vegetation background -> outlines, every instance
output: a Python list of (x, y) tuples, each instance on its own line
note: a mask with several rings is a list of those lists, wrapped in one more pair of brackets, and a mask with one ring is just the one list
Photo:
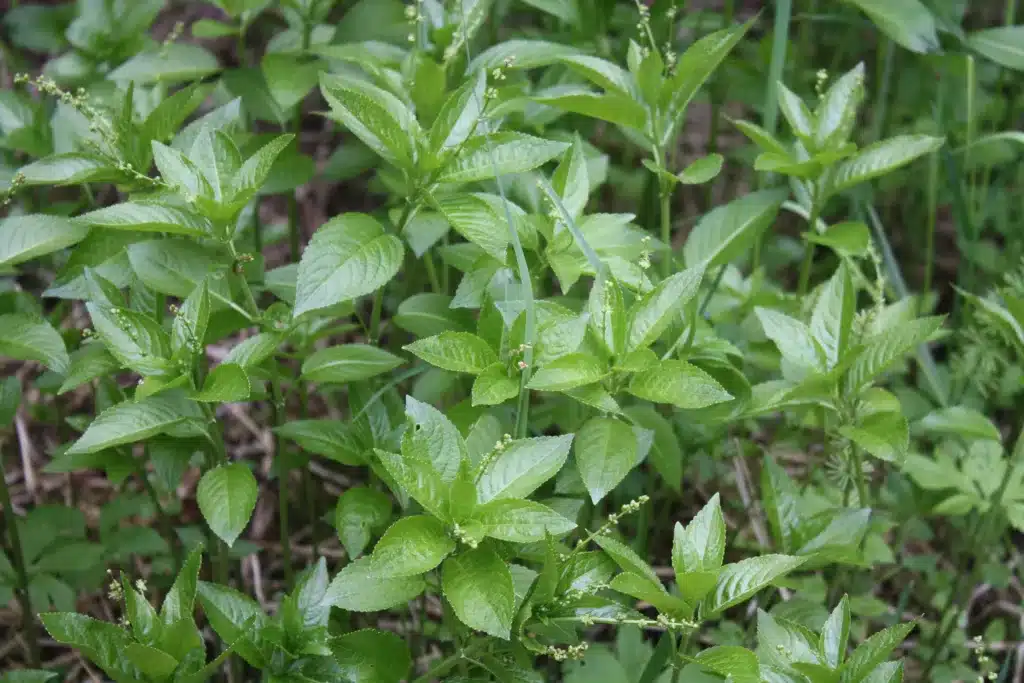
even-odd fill
[(752, 682), (1024, 681), (1024, 607), (1019, 540), (1024, 528), (1024, 164), (1024, 28), (1016, 0), (411, 0), (5, 0), (0, 21), (0, 420), (3, 484), (0, 488), (0, 681), (397, 681)]

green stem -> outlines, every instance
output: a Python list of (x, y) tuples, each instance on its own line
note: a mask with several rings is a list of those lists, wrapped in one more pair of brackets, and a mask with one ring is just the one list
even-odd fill
[[(940, 160), (938, 154), (930, 154), (929, 159), (929, 171), (927, 191), (928, 213), (926, 238), (925, 265), (921, 294), (918, 309), (918, 314), (923, 315), (925, 301), (932, 288), (935, 256), (935, 236), (937, 228), (938, 208), (938, 193)], [(934, 109), (934, 116), (937, 126), (936, 133), (941, 134), (943, 126), (945, 82), (940, 72)]]
[[(143, 462), (133, 458), (137, 475), (153, 505), (158, 525), (162, 534), (169, 545), (171, 550), (176, 574), (181, 567), (183, 562), (182, 548), (174, 531), (170, 518), (161, 504), (159, 495), (148, 476)], [(147, 458), (150, 456), (148, 446), (145, 451)]]
[(369, 343), (375, 345), (379, 342), (379, 338), (383, 301), (383, 288), (379, 288), (374, 294), (369, 331)]
[(0, 504), (3, 508), (6, 523), (10, 555), (17, 577), (18, 584), (16, 591), (21, 606), (22, 616), (22, 632), (27, 644), (29, 663), (32, 668), (36, 668), (40, 665), (38, 638), (34, 622), (34, 614), (28, 587), (29, 583), (22, 546), (17, 525), (17, 519), (13, 511), (9, 490), (6, 481), (5, 470), (0, 459)]
[[(815, 243), (808, 241), (806, 247), (804, 258), (800, 270), (798, 288), (798, 296), (802, 298), (807, 294), (809, 287), (815, 249)], [(817, 232), (817, 224), (819, 216), (819, 202), (812, 195), (812, 205), (808, 223), (812, 232)]]
[(852, 448), (852, 464), (855, 469), (854, 480), (858, 497), (858, 503), (859, 507), (863, 508), (871, 506), (869, 489), (868, 489), (863, 467), (862, 456), (858, 447), (855, 444)]
[[(275, 455), (277, 459), (278, 480), (279, 524), (279, 536), (281, 544), (286, 582), (289, 587), (294, 584), (294, 575), (290, 545), (289, 512), (289, 478), (290, 470), (283, 446), (283, 441), (280, 436), (275, 433)], [(275, 426), (282, 426), (285, 421), (285, 414), (281, 402), (282, 396), (279, 377), (275, 376), (271, 383), (271, 400), (272, 418)]]
[(424, 261), (427, 273), (432, 289), (436, 293), (444, 293), (445, 291), (440, 282), (437, 272), (432, 253), (428, 250), (424, 255)]
[[(667, 251), (666, 256), (662, 262), (662, 274), (663, 278), (668, 278), (671, 274), (673, 249), (671, 239), (671, 190), (663, 187), (660, 195), (660, 219), (661, 239)], [(659, 167), (661, 167), (661, 156), (659, 153)]]

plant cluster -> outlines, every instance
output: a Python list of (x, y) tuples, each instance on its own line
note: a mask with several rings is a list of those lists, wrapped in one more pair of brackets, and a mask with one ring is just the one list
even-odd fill
[(3, 546), (0, 561), (2, 681), (95, 680), (195, 683), (213, 678), (274, 683), (481, 681), (860, 683), (1020, 679), (1019, 532), (1024, 530), (1024, 450), (1020, 406), (1024, 361), (1024, 277), (1019, 152), (1024, 35), (1014, 0), (995, 10), (960, 2), (779, 0), (763, 11), (729, 0), (699, 11), (674, 0), (188, 0), (91, 0), (42, 5), (12, 0), (3, 17), (0, 117), (0, 323)]

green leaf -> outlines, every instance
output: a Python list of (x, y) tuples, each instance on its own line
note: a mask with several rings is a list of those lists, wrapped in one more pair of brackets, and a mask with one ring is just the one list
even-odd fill
[(0, 314), (0, 356), (25, 361), (31, 360), (39, 362), (59, 374), (65, 374), (69, 371), (70, 360), (62, 337), (49, 323), (42, 319), (25, 313)]
[(919, 345), (925, 342), (938, 331), (945, 319), (940, 316), (917, 319), (895, 326), (871, 337), (863, 342), (863, 349), (852, 363), (846, 374), (846, 385), (850, 391), (857, 391)]
[(420, 293), (405, 299), (399, 306), (392, 319), (396, 326), (418, 337), (428, 337), (447, 331), (466, 331), (470, 326), (470, 320), (465, 311), (459, 311), (451, 308), (452, 298), (446, 295), (431, 293)]
[(864, 65), (861, 61), (852, 69), (835, 81), (824, 94), (816, 110), (815, 144), (818, 150), (836, 150), (847, 142), (857, 119), (857, 112), (864, 96)]
[(387, 578), (380, 575), (370, 557), (364, 557), (353, 561), (344, 567), (330, 584), (324, 597), (324, 603), (349, 611), (360, 612), (373, 612), (390, 609), (407, 602), (422, 593), (426, 586), (424, 579), (420, 576), (395, 577)]
[(369, 544), (373, 530), (381, 528), (390, 517), (392, 506), (391, 499), (385, 494), (377, 490), (363, 487), (355, 487), (346, 490), (339, 499), (335, 514), (335, 527), (343, 546), (350, 557), (355, 558), (361, 555)]
[(228, 200), (232, 194), (232, 181), (242, 165), (240, 152), (232, 137), (224, 131), (207, 127), (199, 132), (192, 144), (189, 154), (191, 160), (202, 172), (213, 192), (214, 199), (219, 203)]
[(247, 596), (231, 588), (214, 583), (198, 582), (198, 598), (214, 632), (226, 642), (230, 642), (240, 657), (253, 666), (269, 666), (268, 660), (245, 634), (243, 628), (251, 622), (257, 629), (264, 625), (266, 618), (259, 604)]
[(682, 184), (689, 185), (703, 184), (712, 180), (720, 174), (723, 165), (724, 159), (720, 154), (712, 153), (691, 163), (682, 171), (677, 176)]
[(331, 117), (340, 122), (365, 144), (386, 161), (400, 168), (410, 170), (415, 159), (414, 141), (420, 134), (419, 125), (405, 104), (389, 92), (359, 79), (326, 74), (321, 75), (320, 88), (331, 109)]
[(146, 286), (157, 292), (183, 298), (188, 297), (199, 284), (209, 276), (207, 288), (211, 297), (222, 303), (232, 305), (231, 295), (224, 276), (228, 266), (227, 258), (223, 253), (195, 241), (178, 238), (137, 241), (127, 247), (128, 259), (135, 274)]
[(431, 461), (412, 456), (406, 457), (378, 449), (374, 449), (375, 454), (387, 472), (396, 483), (399, 490), (405, 493), (437, 518), (446, 520), (450, 518), (450, 485), (444, 482)]
[(901, 463), (907, 455), (910, 447), (908, 422), (901, 412), (878, 412), (866, 415), (860, 418), (855, 425), (847, 425), (840, 428), (840, 433), (873, 456), (894, 463)]
[(676, 321), (686, 304), (691, 300), (698, 290), (704, 271), (703, 266), (689, 268), (674, 274), (660, 283), (636, 302), (629, 310), (628, 319), (628, 350), (648, 347), (656, 341), (668, 327)]
[(205, 379), (201, 391), (192, 396), (195, 401), (211, 403), (228, 403), (245, 401), (249, 398), (251, 391), (251, 386), (249, 378), (242, 366), (234, 363), (221, 363), (210, 372)]
[(446, 560), (442, 567), (442, 591), (460, 621), (469, 627), (508, 641), (515, 610), (515, 598), (512, 573), (496, 552), (488, 547), (481, 547), (461, 553)]
[(625, 412), (633, 422), (654, 433), (654, 438), (648, 460), (668, 486), (675, 491), (679, 492), (683, 478), (683, 466), (684, 458), (682, 448), (670, 421), (650, 405), (637, 405), (627, 408)]
[(456, 549), (456, 543), (448, 534), (443, 524), (435, 518), (421, 515), (402, 517), (387, 530), (378, 542), (370, 556), (373, 571), (382, 578), (404, 577), (418, 575), (429, 571), (440, 565), (443, 560)]
[(26, 186), (47, 185), (72, 185), (88, 182), (114, 181), (120, 179), (121, 175), (107, 159), (94, 155), (75, 152), (48, 156), (28, 164), (20, 169), (24, 177)]
[(258, 366), (273, 355), (283, 340), (281, 335), (274, 333), (260, 333), (244, 340), (232, 348), (224, 362), (229, 363), (235, 363), (247, 369)]
[(401, 241), (395, 236), (386, 234), (379, 223), (366, 214), (346, 213), (332, 219), (318, 229), (303, 253), (299, 266), (296, 293), (295, 316), (323, 309), (373, 292), (391, 280), (400, 268), (404, 251)]
[(575, 0), (522, 0), (527, 4), (551, 15), (570, 25), (576, 25), (580, 20), (577, 6)]
[(476, 378), (472, 387), (471, 398), (473, 406), (484, 405), (498, 405), (518, 395), (520, 390), (520, 381), (516, 378), (510, 377), (504, 363), (494, 363), (486, 368)]
[(866, 256), (871, 242), (870, 230), (865, 223), (858, 221), (846, 221), (830, 225), (824, 233), (815, 232), (806, 232), (801, 235), (807, 241), (829, 247), (842, 256), (861, 257)]
[(197, 213), (165, 205), (134, 202), (126, 202), (99, 209), (79, 216), (75, 220), (83, 225), (98, 228), (177, 234), (194, 237), (202, 237), (212, 235), (212, 227), (207, 219)]
[(668, 594), (660, 582), (653, 581), (646, 577), (628, 571), (615, 576), (609, 584), (611, 589), (650, 604), (660, 612), (669, 615), (678, 614), (685, 617), (691, 615), (693, 608), (683, 600), (673, 595)]
[(145, 376), (165, 376), (172, 373), (173, 368), (168, 358), (170, 354), (170, 341), (165, 331), (155, 320), (144, 314), (126, 308), (110, 308), (89, 302), (86, 306), (98, 336), (114, 357), (124, 366), (132, 369)]
[(179, 663), (174, 657), (156, 648), (148, 646), (138, 642), (133, 642), (128, 644), (122, 655), (131, 663), (138, 668), (140, 672), (150, 680), (165, 680), (170, 678)]
[(831, 279), (822, 287), (814, 308), (809, 330), (824, 352), (827, 368), (835, 367), (848, 350), (856, 303), (855, 299), (856, 293), (848, 267), (845, 262), (841, 262)]
[(302, 379), (313, 382), (342, 384), (364, 380), (386, 373), (403, 364), (402, 359), (379, 347), (362, 344), (345, 344), (319, 350), (307, 357), (302, 366)]
[(609, 536), (601, 535), (596, 535), (593, 539), (623, 571), (645, 578), (650, 582), (660, 586), (660, 581), (654, 570), (627, 545)]
[(801, 321), (774, 310), (756, 306), (755, 312), (766, 334), (777, 346), (784, 359), (798, 366), (815, 370), (822, 370), (822, 352), (807, 325)]
[(659, 361), (657, 365), (633, 376), (627, 390), (634, 396), (657, 403), (669, 403), (683, 409), (690, 410), (703, 408), (730, 400), (734, 397), (710, 375), (701, 369), (687, 362), (678, 360)]
[(347, 633), (330, 640), (330, 647), (334, 657), (334, 662), (343, 680), (353, 683), (399, 683), (406, 678), (413, 663), (408, 648), (403, 638), (393, 633), (369, 629), (364, 629)]
[(464, 440), (455, 425), (441, 412), (432, 406), (407, 395), (405, 405), (405, 411), (411, 427), (406, 430), (402, 443), (402, 455), (408, 459), (416, 459), (431, 465), (445, 483), (451, 483), (455, 478), (463, 462), (468, 460), (468, 451)]
[(198, 485), (196, 495), (200, 510), (212, 532), (231, 547), (248, 523), (255, 507), (258, 496), (258, 484), (249, 467), (243, 463), (232, 463), (219, 466), (206, 472), (202, 477)]
[(10, 266), (37, 258), (60, 250), (78, 243), (84, 239), (88, 233), (88, 229), (73, 221), (62, 217), (39, 214), (9, 216), (0, 222), (0, 267)]
[(693, 43), (678, 59), (674, 74), (663, 86), (660, 105), (665, 114), (666, 120), (662, 127), (660, 145), (665, 146), (671, 140), (688, 104), (698, 90), (745, 34), (757, 17), (743, 24), (734, 26), (711, 33)]
[(486, 75), (484, 71), (478, 71), (476, 75), (469, 78), (447, 98), (435, 118), (428, 135), (428, 141), (430, 149), (436, 158), (440, 158), (441, 153), (459, 146), (470, 136), (478, 120), (485, 100)]
[(477, 55), (466, 68), (466, 73), (474, 73), (478, 70), (489, 70), (502, 65), (512, 57), (511, 69), (531, 69), (549, 65), (557, 62), (564, 58), (583, 55), (583, 50), (563, 43), (539, 40), (513, 39), (494, 45)]
[(846, 656), (847, 645), (849, 640), (851, 615), (848, 595), (844, 595), (838, 606), (833, 611), (822, 628), (819, 644), (819, 649), (826, 665), (833, 669), (837, 669), (843, 662)]
[(982, 414), (973, 409), (961, 406), (954, 406), (933, 411), (919, 421), (917, 425), (920, 430), (927, 434), (939, 436), (957, 436), (966, 441), (985, 440), (1001, 441), (1001, 433), (994, 423)]
[(486, 135), (477, 135), (466, 140), (459, 154), (444, 166), (436, 178), (437, 182), (450, 183), (464, 183), (491, 179), (497, 174), (506, 175), (529, 171), (562, 154), (569, 147), (566, 143), (548, 140), (521, 133), (507, 131)]
[(648, 117), (647, 111), (641, 103), (627, 95), (615, 92), (609, 92), (602, 94), (590, 91), (584, 88), (569, 86), (561, 86), (546, 90), (533, 97), (533, 100), (540, 104), (552, 106), (562, 110), (605, 121), (616, 125), (644, 131)]
[(435, 206), (454, 230), (501, 263), (506, 261), (509, 233), (505, 216), (497, 213), (492, 205), (485, 199), (486, 195), (478, 194), (459, 193), (438, 199)]
[(778, 155), (784, 157), (788, 157), (789, 153), (786, 147), (772, 134), (763, 128), (751, 122), (743, 120), (732, 120), (732, 123), (764, 153), (769, 153)]
[(938, 52), (940, 45), (936, 31), (936, 22), (928, 8), (919, 0), (899, 0), (899, 2), (890, 2), (886, 0), (846, 0), (861, 9), (878, 27), (882, 32), (907, 49), (919, 53)]
[[(589, 317), (588, 324), (608, 352), (613, 355), (622, 354), (627, 348), (628, 322), (622, 291), (617, 281), (605, 272), (601, 272), (596, 279), (588, 297), (587, 310)], [(658, 303), (652, 303), (648, 309), (648, 316), (652, 315)], [(647, 319), (638, 324), (642, 327)]]
[(248, 197), (257, 192), (265, 183), (281, 153), (292, 143), (295, 136), (289, 134), (278, 136), (261, 147), (244, 161), (231, 181), (231, 195), (237, 197)]
[(967, 44), (973, 49), (985, 57), (1005, 67), (1019, 71), (1024, 71), (1024, 25), (1004, 26), (985, 29), (970, 33), (967, 38)]
[(713, 672), (735, 683), (760, 683), (762, 679), (758, 659), (754, 652), (740, 646), (720, 645), (703, 650), (693, 659), (704, 668)]
[(853, 653), (842, 668), (841, 679), (842, 683), (859, 683), (866, 680), (873, 670), (888, 658), (891, 654), (903, 641), (915, 627), (915, 621), (890, 627), (874, 634), (862, 643)]
[(530, 389), (545, 391), (563, 391), (598, 382), (607, 375), (607, 368), (596, 357), (587, 353), (579, 352), (564, 355), (551, 361), (537, 370), (530, 379), (527, 385)]
[(5, 378), (0, 384), (0, 424), (13, 424), (17, 410), (21, 402), (22, 396), (20, 379), (16, 375), (12, 375)]
[(672, 552), (672, 563), (678, 582), (682, 584), (681, 576), (689, 572), (712, 571), (718, 570), (722, 565), (725, 548), (725, 524), (720, 502), (717, 492), (685, 528), (678, 521), (674, 528)]
[(74, 647), (116, 681), (131, 681), (136, 679), (134, 667), (127, 667), (122, 653), (132, 641), (127, 632), (114, 624), (97, 620), (82, 614), (50, 612), (39, 615), (44, 627), (53, 639), (60, 643)]
[(115, 372), (121, 368), (121, 364), (109, 353), (104, 345), (98, 341), (93, 343), (85, 344), (70, 355), (71, 362), (64, 381), (58, 390), (58, 394), (63, 394), (89, 381)]
[(699, 267), (708, 270), (731, 262), (756, 243), (759, 236), (774, 220), (788, 192), (782, 188), (754, 192), (710, 211), (701, 218), (690, 233), (683, 248), (683, 255), (686, 263), (690, 268)]
[(498, 362), (498, 357), (485, 340), (467, 332), (454, 332), (448, 331), (435, 336), (418, 340), (402, 348), (423, 360), (437, 367), (453, 372), (459, 372), (477, 375), (481, 373), (491, 365)]
[(534, 501), (514, 499), (498, 499), (477, 507), (464, 526), (465, 533), (472, 536), (489, 537), (505, 541), (520, 543), (541, 542), (548, 536), (557, 537), (570, 532), (576, 527), (575, 523), (548, 507)]
[(595, 505), (615, 488), (638, 463), (638, 447), (636, 434), (627, 424), (614, 418), (597, 416), (587, 421), (577, 433), (575, 445), (575, 459), (582, 481)]
[(83, 434), (68, 450), (67, 454), (94, 453), (104, 449), (145, 440), (156, 435), (173, 431), (180, 426), (185, 425), (198, 429), (204, 417), (198, 406), (178, 392), (165, 392), (137, 401), (127, 401), (114, 405), (100, 413)]
[(154, 160), (162, 180), (182, 193), (193, 198), (202, 197), (213, 197), (213, 191), (200, 169), (180, 151), (154, 140), (151, 143)]
[(780, 81), (776, 84), (779, 108), (796, 137), (808, 144), (813, 140), (814, 123), (812, 114), (804, 101)]
[(717, 614), (731, 607), (742, 603), (773, 582), (797, 568), (805, 562), (805, 558), (774, 554), (745, 559), (733, 564), (725, 565), (720, 572), (713, 595), (708, 596), (706, 606), (708, 615)]
[(799, 498), (795, 484), (781, 467), (767, 454), (763, 461), (761, 479), (761, 494), (766, 516), (774, 538), (783, 551), (790, 552), (794, 551), (795, 536), (801, 523), (799, 508)]
[(219, 66), (215, 57), (206, 49), (192, 43), (180, 42), (173, 42), (149, 51), (137, 54), (108, 74), (107, 79), (124, 82), (131, 81), (139, 85), (157, 82), (164, 83), (173, 83), (202, 78), (218, 70)]
[(493, 500), (526, 498), (561, 470), (568, 456), (573, 439), (573, 434), (556, 436), (546, 436), (515, 440), (501, 448), (495, 456), (486, 460), (486, 464), (477, 479), (477, 494), (479, 503), (485, 504)]
[(323, 65), (315, 60), (291, 54), (276, 52), (269, 52), (263, 56), (260, 66), (272, 97), (283, 110), (289, 110), (304, 99), (313, 87), (317, 85), (319, 75)]
[(202, 282), (188, 296), (180, 306), (172, 322), (171, 343), (172, 353), (176, 354), (183, 351), (187, 352), (190, 357), (200, 354), (203, 350), (205, 337), (209, 322), (211, 307), (208, 284), (208, 280), (204, 278)]
[(238, 27), (227, 24), (211, 19), (201, 19), (191, 24), (190, 29), (192, 36), (198, 38), (218, 38), (235, 35), (239, 32)]
[(835, 172), (828, 187), (830, 193), (838, 193), (866, 181), (889, 173), (910, 163), (920, 157), (938, 150), (945, 142), (945, 138), (923, 135), (900, 135), (876, 143), (865, 148), (852, 158), (841, 162)]

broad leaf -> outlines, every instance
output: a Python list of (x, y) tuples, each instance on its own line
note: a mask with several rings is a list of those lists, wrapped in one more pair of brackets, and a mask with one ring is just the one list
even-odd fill
[(84, 239), (89, 229), (67, 218), (40, 214), (8, 216), (0, 224), (0, 267), (8, 266), (31, 260), (76, 244)]
[(387, 530), (378, 542), (370, 556), (373, 571), (383, 578), (401, 577), (419, 575), (434, 569), (456, 548), (456, 543), (448, 534), (443, 524), (432, 517), (418, 515), (401, 518)]
[(40, 362), (59, 374), (65, 374), (69, 371), (70, 360), (63, 340), (59, 333), (45, 320), (23, 313), (0, 314), (0, 357), (6, 357), (24, 361), (31, 360)]
[(249, 398), (251, 390), (250, 380), (244, 368), (236, 363), (222, 363), (211, 371), (204, 381), (202, 389), (192, 397), (195, 401), (211, 403), (227, 403), (244, 401)]
[(409, 109), (394, 95), (370, 83), (354, 78), (323, 74), (320, 82), (321, 90), (331, 109), (331, 116), (340, 122), (370, 148), (388, 162), (401, 168), (410, 169), (415, 159), (414, 139), (419, 132), (419, 127)]
[(489, 537), (509, 542), (526, 543), (543, 541), (546, 536), (561, 536), (573, 530), (576, 524), (545, 505), (528, 500), (508, 499), (498, 499), (477, 507), (464, 526), (466, 533), (472, 536)]
[(628, 350), (648, 347), (654, 343), (669, 326), (676, 321), (686, 304), (697, 293), (704, 270), (703, 266), (689, 268), (674, 274), (660, 283), (632, 306), (629, 311), (628, 320)]
[(927, 317), (900, 324), (873, 336), (863, 342), (863, 349), (849, 367), (846, 377), (846, 386), (853, 391), (858, 390), (920, 344), (925, 342), (938, 331), (944, 321), (944, 317)]
[(196, 237), (211, 236), (212, 227), (208, 219), (197, 213), (166, 205), (134, 202), (126, 202), (99, 209), (79, 216), (74, 219), (82, 225), (102, 229), (111, 229), (168, 233)]
[(446, 560), (442, 567), (442, 587), (445, 597), (460, 620), (469, 627), (499, 638), (509, 639), (515, 608), (515, 598), (512, 574), (506, 564), (496, 552), (488, 547), (480, 547), (459, 554)]
[(1024, 71), (1024, 25), (1003, 26), (976, 31), (968, 35), (967, 42), (970, 47), (987, 58), (1005, 67), (1019, 71)]
[(386, 578), (380, 575), (369, 556), (354, 561), (344, 567), (330, 584), (324, 597), (324, 603), (349, 611), (362, 612), (373, 612), (390, 609), (407, 602), (421, 593), (426, 586), (424, 579), (420, 576)]
[(197, 502), (204, 518), (212, 531), (229, 546), (233, 544), (248, 523), (256, 504), (258, 493), (258, 484), (249, 467), (243, 463), (232, 463), (219, 466), (206, 472), (201, 479), (196, 492)]
[(560, 471), (566, 460), (573, 440), (573, 434), (551, 437), (547, 436), (516, 440), (505, 446), (493, 457), (486, 460), (485, 466), (477, 479), (478, 503), (485, 504), (492, 500), (525, 498)]
[(575, 460), (581, 478), (592, 500), (595, 504), (602, 499), (621, 482), (638, 462), (638, 447), (636, 434), (626, 423), (609, 417), (593, 417), (585, 423), (576, 436), (575, 447)]
[(719, 574), (714, 592), (706, 601), (707, 614), (717, 614), (748, 599), (761, 590), (800, 566), (806, 558), (783, 555), (771, 554), (750, 558), (724, 566)]
[(389, 632), (370, 629), (363, 629), (346, 633), (331, 640), (330, 645), (334, 660), (343, 680), (355, 683), (399, 683), (407, 678), (412, 662), (408, 646), (401, 636)]
[(329, 307), (370, 293), (381, 287), (394, 277), (402, 263), (403, 249), (401, 241), (395, 236), (386, 234), (380, 224), (368, 215), (349, 212), (333, 218), (318, 229), (302, 255), (297, 275), (295, 316)]
[(649, 369), (633, 376), (628, 387), (629, 392), (637, 397), (657, 403), (668, 403), (687, 410), (699, 409), (730, 400), (734, 397), (713, 377), (701, 369), (687, 362), (678, 360), (664, 360)]
[(679, 522), (675, 524), (672, 552), (672, 563), (677, 577), (689, 572), (711, 570), (718, 570), (722, 565), (725, 548), (725, 524), (719, 497), (717, 493), (684, 528)]
[(705, 269), (711, 269), (730, 262), (756, 243), (759, 236), (774, 220), (788, 192), (782, 189), (773, 189), (754, 192), (710, 211), (700, 219), (688, 236), (682, 252), (688, 267), (701, 266)]
[(498, 357), (485, 340), (467, 332), (444, 332), (438, 335), (419, 340), (403, 347), (408, 351), (430, 364), (448, 371), (475, 374), (480, 374), (491, 365), (498, 362)]
[(840, 163), (831, 179), (831, 183), (828, 187), (829, 192), (834, 193), (840, 192), (866, 181), (889, 173), (912, 162), (916, 159), (939, 149), (945, 142), (944, 138), (921, 135), (900, 135), (874, 144), (861, 150), (856, 156)]
[(867, 678), (875, 668), (887, 659), (916, 626), (915, 621), (894, 626), (874, 634), (862, 643), (854, 652), (842, 668), (841, 683), (859, 683)]
[(510, 131), (484, 135), (477, 135), (466, 140), (459, 154), (443, 167), (437, 177), (437, 182), (452, 183), (463, 183), (490, 179), (499, 174), (505, 175), (529, 171), (562, 154), (568, 148), (567, 144)]
[(362, 344), (345, 344), (319, 350), (307, 357), (302, 366), (302, 378), (309, 381), (321, 383), (337, 383), (342, 384), (367, 379), (389, 372), (403, 363), (402, 359), (378, 347)]
[(382, 527), (387, 521), (391, 514), (392, 505), (391, 500), (385, 493), (365, 487), (355, 487), (347, 490), (340, 496), (335, 513), (334, 523), (340, 540), (349, 556), (353, 558), (360, 556), (369, 544), (372, 531)]
[(201, 430), (203, 415), (198, 406), (177, 392), (165, 392), (137, 401), (126, 401), (115, 405), (100, 413), (83, 434), (68, 450), (67, 454), (91, 453), (121, 445), (142, 441), (158, 434), (170, 432), (183, 425), (188, 425), (195, 431)]
[(919, 0), (900, 0), (896, 2), (885, 0), (846, 0), (858, 7), (889, 37), (907, 49), (919, 53), (927, 53), (937, 51), (940, 46), (936, 30), (936, 22), (927, 6)]
[(544, 391), (563, 391), (590, 384), (600, 381), (607, 373), (607, 368), (595, 357), (590, 354), (581, 352), (567, 354), (551, 361), (537, 370), (530, 379), (527, 388)]

